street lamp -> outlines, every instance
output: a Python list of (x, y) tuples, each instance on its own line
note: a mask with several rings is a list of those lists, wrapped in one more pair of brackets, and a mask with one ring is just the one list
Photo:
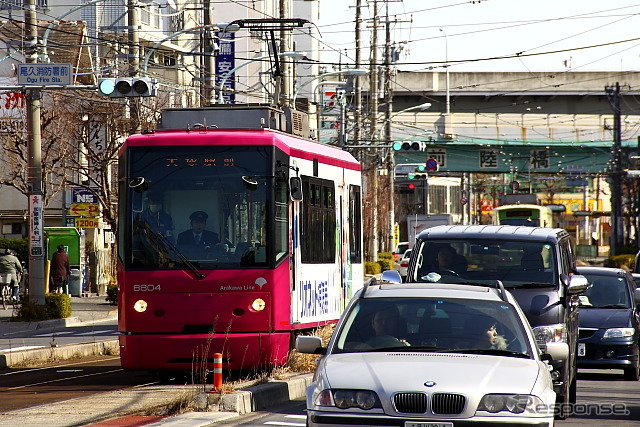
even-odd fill
[[(446, 88), (446, 115), (448, 116), (450, 113), (450, 84), (449, 75), (448, 52), (448, 38), (446, 32), (441, 28), (438, 30), (441, 31), (445, 38), (445, 68), (446, 80), (445, 84)], [(447, 133), (449, 132), (444, 132)]]
[[(389, 152), (389, 168), (388, 173), (390, 193), (389, 194), (389, 240), (389, 247), (394, 247), (394, 236), (395, 214), (395, 204), (394, 200), (395, 190), (394, 192), (395, 184), (395, 152), (392, 146)], [(411, 111), (421, 111), (429, 109), (432, 104), (428, 102), (425, 102), (421, 104), (409, 107), (391, 114), (387, 119), (390, 125), (392, 118), (400, 114)], [(391, 140), (391, 129), (389, 125), (389, 137)]]
[[(225, 85), (228, 79), (238, 70), (254, 62), (266, 59), (271, 57), (271, 55), (265, 55), (247, 61), (233, 68), (226, 73), (222, 78), (219, 85), (219, 95), (217, 101), (218, 104), (225, 104), (224, 100), (223, 95)], [(278, 55), (282, 57), (287, 57), (291, 58), (298, 59), (306, 57), (306, 52), (283, 52)]]
[(220, 24), (202, 25), (182, 30), (174, 33), (164, 38), (159, 41), (152, 47), (148, 50), (143, 63), (142, 70), (143, 74), (147, 74), (148, 65), (151, 57), (154, 52), (165, 42), (176, 37), (181, 34), (200, 31), (205, 29), (218, 30), (223, 30), (231, 32), (236, 32), (240, 27), (236, 24), (218, 23)]
[(325, 77), (339, 75), (344, 74), (348, 76), (360, 76), (368, 74), (370, 72), (367, 70), (354, 68), (352, 69), (348, 69), (332, 72), (321, 74), (315, 77), (314, 77), (300, 85), (294, 93), (292, 100), (292, 105), (295, 106), (295, 102), (298, 95), (303, 88), (308, 85), (312, 82), (316, 80), (321, 79)]

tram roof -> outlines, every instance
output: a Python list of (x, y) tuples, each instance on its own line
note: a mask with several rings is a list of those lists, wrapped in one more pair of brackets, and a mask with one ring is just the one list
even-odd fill
[(352, 170), (361, 170), (360, 163), (348, 152), (336, 147), (269, 129), (259, 130), (221, 129), (203, 129), (179, 131), (173, 130), (160, 130), (148, 133), (131, 135), (127, 139), (121, 148), (120, 153), (128, 147), (147, 146), (221, 145), (238, 145), (275, 146), (290, 156), (307, 160), (318, 159), (319, 162)]

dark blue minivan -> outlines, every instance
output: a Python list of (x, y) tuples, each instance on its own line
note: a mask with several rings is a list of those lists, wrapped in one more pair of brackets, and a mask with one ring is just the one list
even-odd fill
[(640, 319), (638, 309), (640, 302), (640, 289), (636, 289), (636, 283), (631, 273), (623, 269), (600, 267), (588, 267), (578, 266), (578, 272), (589, 280), (589, 288), (580, 296), (579, 323), (578, 368), (622, 369), (626, 380), (638, 381), (640, 373), (639, 343), (640, 339)]

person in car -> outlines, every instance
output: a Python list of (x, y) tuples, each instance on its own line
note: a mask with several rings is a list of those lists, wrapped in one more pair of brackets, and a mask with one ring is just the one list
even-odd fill
[(466, 326), (473, 338), (470, 348), (475, 349), (498, 349), (503, 350), (507, 348), (507, 343), (504, 337), (498, 333), (498, 325), (495, 319), (487, 316), (477, 316), (467, 320)]
[(166, 237), (171, 240), (173, 239), (173, 222), (172, 217), (163, 210), (163, 205), (162, 194), (155, 192), (148, 193), (148, 207), (141, 214), (141, 219), (145, 221), (150, 226), (152, 231), (163, 234)]
[(205, 257), (208, 252), (216, 245), (220, 242), (219, 235), (212, 231), (205, 229), (207, 223), (208, 215), (205, 211), (195, 211), (189, 216), (191, 228), (179, 234), (177, 240), (177, 245), (180, 250), (189, 256), (197, 258)]
[(439, 247), (437, 251), (433, 265), (430, 266), (430, 271), (437, 271), (452, 272), (458, 274), (466, 272), (468, 266), (466, 258), (463, 256), (458, 254), (452, 246), (447, 244)]
[(407, 345), (403, 339), (406, 332), (406, 325), (401, 317), (397, 307), (394, 305), (388, 305), (376, 312), (372, 319), (372, 328), (375, 334), (372, 338), (366, 342), (371, 346), (376, 347)]

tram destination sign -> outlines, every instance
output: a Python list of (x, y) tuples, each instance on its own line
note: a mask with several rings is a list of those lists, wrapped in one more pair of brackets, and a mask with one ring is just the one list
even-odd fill
[(39, 63), (22, 63), (18, 65), (18, 85), (49, 86), (71, 85), (72, 81), (71, 64)]

